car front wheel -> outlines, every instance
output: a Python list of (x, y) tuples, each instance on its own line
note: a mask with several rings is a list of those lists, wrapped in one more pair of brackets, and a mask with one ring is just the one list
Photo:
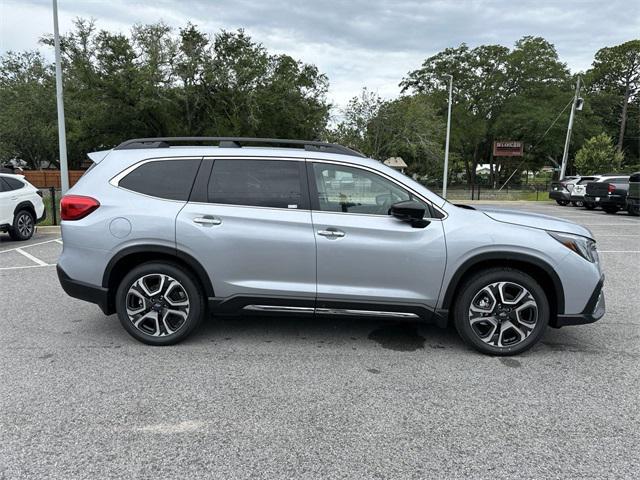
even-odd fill
[(121, 323), (128, 333), (141, 342), (156, 346), (170, 345), (180, 342), (193, 332), (200, 323), (205, 311), (204, 298), (199, 287), (191, 275), (180, 267), (171, 263), (159, 262), (149, 262), (136, 267), (123, 278), (116, 293), (116, 309)]
[(556, 203), (561, 206), (565, 206), (569, 204), (569, 201), (566, 200), (556, 199)]
[(507, 268), (496, 268), (480, 272), (471, 277), (463, 284), (454, 309), (454, 322), (457, 330), (464, 341), (469, 345), (482, 353), (502, 356), (519, 354), (531, 348), (542, 336), (549, 321), (549, 303), (542, 287), (530, 275), (518, 270)]
[(10, 236), (13, 240), (22, 241), (30, 239), (33, 235), (35, 231), (35, 217), (29, 210), (19, 210), (15, 216), (13, 224), (9, 232)]

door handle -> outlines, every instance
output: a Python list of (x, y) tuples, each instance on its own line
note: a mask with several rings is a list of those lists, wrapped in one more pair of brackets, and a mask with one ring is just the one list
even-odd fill
[(193, 219), (193, 222), (198, 224), (205, 225), (219, 225), (223, 222), (220, 218), (208, 216), (203, 216), (205, 217), (197, 217)]
[(345, 232), (335, 229), (328, 229), (324, 230), (318, 230), (317, 234), (331, 239), (332, 238), (341, 238), (345, 236)]

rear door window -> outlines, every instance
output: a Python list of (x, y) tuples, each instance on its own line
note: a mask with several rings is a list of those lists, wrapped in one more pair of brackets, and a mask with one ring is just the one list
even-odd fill
[(275, 160), (221, 159), (215, 159), (207, 190), (208, 203), (288, 209), (309, 209), (309, 200), (306, 186), (305, 163), (301, 161)]
[(176, 159), (174, 160), (166, 160), (152, 161), (142, 164), (119, 181), (118, 186), (139, 193), (159, 198), (182, 201), (186, 201), (189, 197), (193, 183), (202, 159)]
[(20, 189), (24, 187), (25, 185), (24, 183), (14, 178), (7, 177), (3, 177), (4, 182), (5, 182), (8, 187), (9, 188), (5, 187), (5, 191), (11, 191)]

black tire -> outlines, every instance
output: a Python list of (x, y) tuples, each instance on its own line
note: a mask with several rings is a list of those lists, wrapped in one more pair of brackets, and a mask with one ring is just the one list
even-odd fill
[(561, 206), (567, 206), (569, 203), (570, 202), (566, 200), (556, 199), (556, 203)]
[[(131, 270), (121, 281), (116, 293), (116, 309), (120, 322), (130, 335), (142, 342), (150, 345), (159, 346), (173, 345), (185, 339), (198, 327), (205, 315), (205, 298), (195, 278), (187, 271), (175, 264), (167, 262), (148, 262), (140, 265)], [(160, 281), (163, 275), (167, 284), (160, 285), (157, 292), (152, 295), (148, 295), (141, 290), (139, 281), (148, 282), (156, 278)], [(129, 303), (137, 300), (143, 306), (150, 307), (137, 314), (130, 316), (127, 312), (127, 306), (131, 306), (131, 312), (140, 305)], [(168, 303), (171, 294), (174, 304), (186, 301), (187, 307), (171, 307)], [(180, 287), (168, 288), (172, 284), (171, 280), (176, 281)], [(165, 315), (167, 310), (183, 312), (179, 315), (172, 313)], [(154, 300), (147, 301), (139, 299), (143, 296)], [(152, 334), (150, 329), (155, 326), (156, 335)], [(147, 282), (145, 285), (146, 291), (151, 291)], [(148, 319), (140, 318), (148, 314)], [(134, 326), (134, 321), (138, 322), (138, 326)]]
[(31, 211), (24, 209), (18, 211), (14, 217), (14, 221), (9, 231), (10, 238), (17, 241), (25, 241), (30, 239), (33, 235), (35, 231), (35, 217)]
[(640, 216), (640, 206), (631, 204), (628, 204), (627, 209), (629, 215), (634, 216)]
[(573, 201), (571, 202), (572, 206), (577, 207), (581, 207), (583, 206), (583, 202), (581, 201)]
[[(486, 354), (500, 356), (517, 355), (529, 349), (541, 339), (548, 325), (550, 313), (549, 302), (543, 289), (531, 276), (519, 270), (508, 268), (493, 268), (476, 273), (465, 281), (459, 290), (454, 310), (454, 324), (460, 336), (466, 344), (479, 351)], [(535, 304), (517, 314), (511, 306), (501, 304), (499, 293), (494, 293), (495, 310), (487, 313), (491, 318), (482, 318), (485, 314), (478, 315), (475, 319), (471, 318), (472, 301), (476, 301), (489, 288), (493, 293), (498, 288), (493, 286), (506, 281), (506, 285), (502, 290), (507, 298), (509, 288), (521, 287), (524, 296), (523, 301), (528, 304), (533, 300)], [(488, 319), (495, 319), (495, 325), (485, 325), (488, 329), (485, 337), (481, 336), (483, 325)], [(530, 325), (520, 320), (522, 313), (531, 321)], [(518, 342), (512, 341), (514, 334), (518, 337)], [(475, 320), (476, 328), (472, 327), (471, 322)], [(507, 314), (504, 310), (511, 310)]]
[(619, 208), (616, 206), (604, 206), (603, 209), (607, 214), (615, 214), (618, 212)]
[(593, 210), (596, 208), (596, 204), (594, 203), (587, 202), (583, 202), (583, 207), (587, 209), (588, 210)]

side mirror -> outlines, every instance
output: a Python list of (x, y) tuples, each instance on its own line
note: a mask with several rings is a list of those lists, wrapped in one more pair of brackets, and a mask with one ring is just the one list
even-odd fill
[(410, 223), (413, 228), (424, 228), (431, 223), (423, 218), (426, 210), (425, 206), (415, 201), (404, 201), (393, 204), (390, 208), (388, 214), (404, 222)]

